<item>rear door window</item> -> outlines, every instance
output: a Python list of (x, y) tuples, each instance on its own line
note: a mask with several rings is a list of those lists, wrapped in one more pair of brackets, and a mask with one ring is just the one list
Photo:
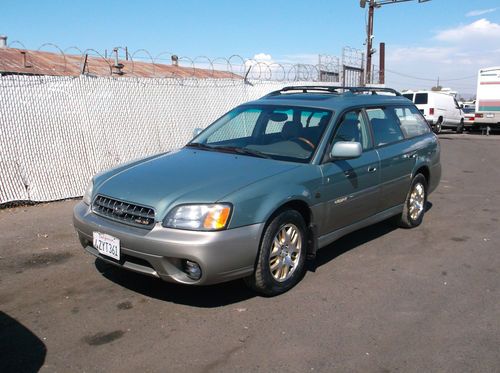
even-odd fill
[(396, 116), (390, 111), (392, 109), (380, 108), (368, 108), (366, 112), (373, 130), (374, 142), (375, 146), (381, 146), (397, 142), (403, 140), (404, 136), (401, 130)]

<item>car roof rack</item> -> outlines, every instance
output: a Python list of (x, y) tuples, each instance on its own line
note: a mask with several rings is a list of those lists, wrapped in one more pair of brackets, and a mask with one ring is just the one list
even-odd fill
[(336, 94), (340, 94), (346, 92), (350, 92), (354, 94), (359, 93), (370, 93), (373, 95), (379, 94), (376, 92), (382, 92), (391, 93), (397, 96), (401, 96), (401, 93), (391, 88), (373, 87), (358, 87), (332, 86), (313, 85), (309, 86), (287, 86), (279, 90), (272, 92), (264, 97), (270, 97), (279, 95), (294, 91), (301, 91), (302, 93), (315, 92), (329, 93)]

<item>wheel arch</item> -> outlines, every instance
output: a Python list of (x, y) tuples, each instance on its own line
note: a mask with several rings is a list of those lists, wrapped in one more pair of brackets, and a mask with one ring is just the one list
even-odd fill
[(316, 227), (314, 223), (314, 216), (309, 204), (301, 198), (292, 198), (279, 204), (270, 215), (266, 218), (262, 236), (260, 237), (259, 248), (262, 243), (262, 239), (265, 231), (268, 226), (275, 217), (284, 211), (289, 210), (295, 210), (303, 217), (306, 227), (307, 251), (308, 255), (310, 254), (315, 255), (317, 248), (317, 240)]
[(422, 174), (425, 178), (428, 186), (430, 183), (430, 170), (428, 166), (426, 165), (420, 165), (413, 174), (412, 176), (412, 180), (418, 173)]

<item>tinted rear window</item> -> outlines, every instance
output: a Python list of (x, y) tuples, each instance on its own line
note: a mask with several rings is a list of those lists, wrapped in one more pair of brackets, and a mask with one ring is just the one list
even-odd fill
[(428, 94), (426, 93), (417, 93), (415, 96), (415, 101), (413, 102), (417, 105), (422, 104), (427, 104), (428, 102)]
[(404, 94), (402, 95), (411, 101), (413, 101), (413, 94)]

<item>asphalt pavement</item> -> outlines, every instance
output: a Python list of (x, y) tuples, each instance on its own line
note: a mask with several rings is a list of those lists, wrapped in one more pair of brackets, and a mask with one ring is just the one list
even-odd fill
[(422, 226), (411, 230), (396, 228), (391, 221), (386, 221), (347, 236), (319, 252), (317, 260), (299, 284), (289, 292), (274, 298), (261, 297), (248, 290), (241, 281), (207, 287), (192, 287), (170, 284), (112, 267), (83, 252), (72, 227), (72, 210), (77, 201), (73, 200), (0, 210), (0, 372), (150, 371), (231, 372), (500, 372), (500, 161), (500, 136), (441, 134), (443, 176), (440, 186), (429, 198), (429, 207)]

